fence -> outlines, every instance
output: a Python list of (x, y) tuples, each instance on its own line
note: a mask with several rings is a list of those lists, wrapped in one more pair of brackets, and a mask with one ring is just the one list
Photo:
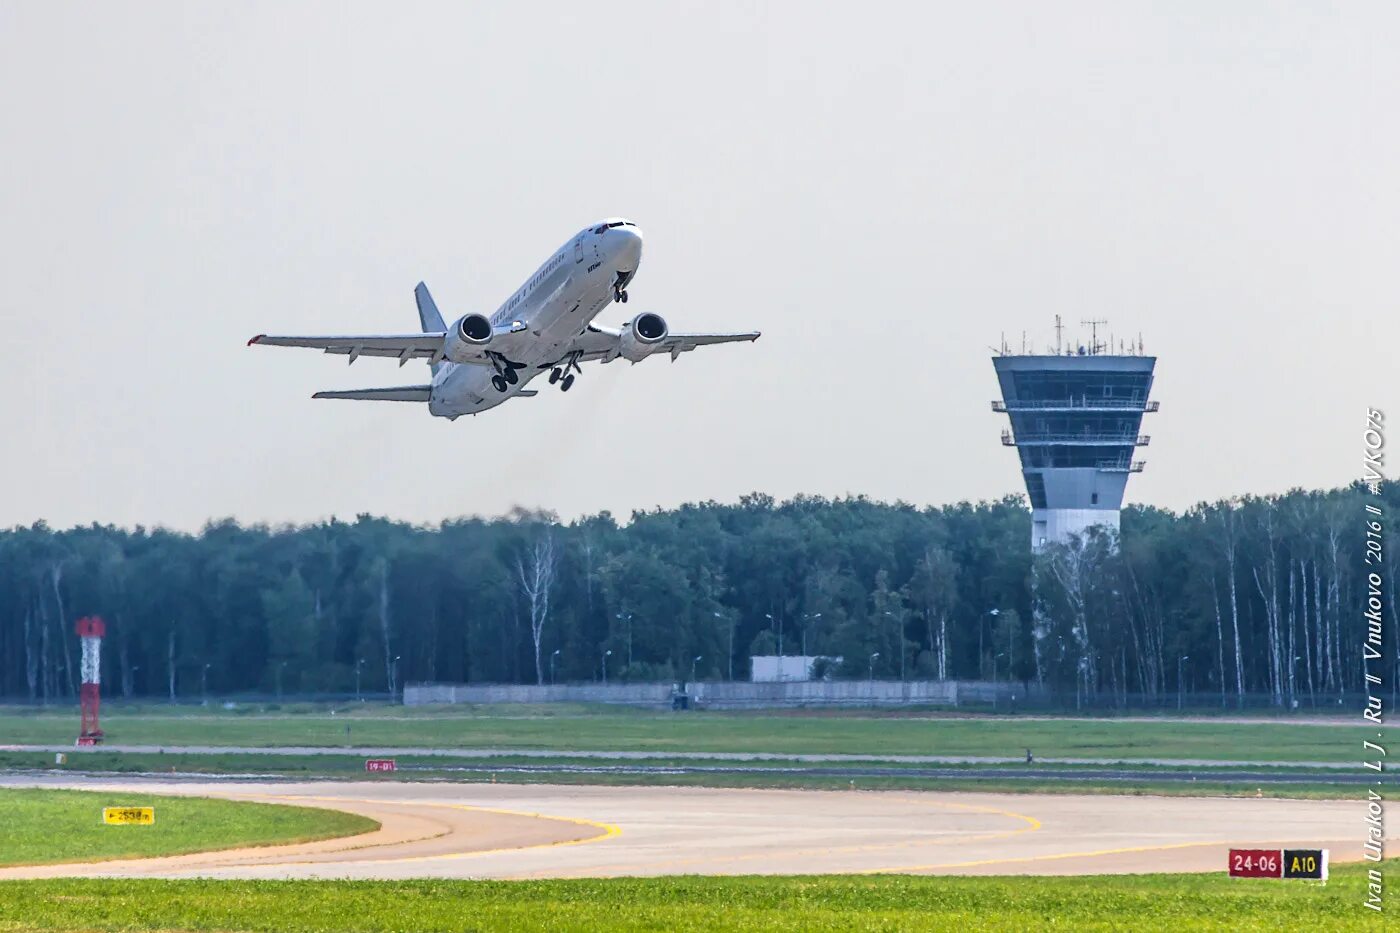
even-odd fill
[[(1023, 698), (1027, 692), (1023, 685), (1003, 682), (850, 680), (840, 681), (768, 682), (695, 682), (684, 689), (691, 703), (700, 708), (720, 709), (861, 706), (958, 706), (961, 702), (1011, 704)], [(616, 704), (643, 707), (669, 707), (680, 688), (665, 682), (640, 684), (480, 685), (452, 684), (407, 684), (404, 690), (404, 705), (521, 703), (528, 704), (563, 702)]]

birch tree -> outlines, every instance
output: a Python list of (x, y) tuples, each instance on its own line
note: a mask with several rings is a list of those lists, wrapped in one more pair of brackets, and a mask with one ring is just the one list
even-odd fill
[(543, 632), (549, 616), (551, 592), (554, 586), (557, 569), (557, 558), (552, 528), (546, 527), (537, 537), (523, 555), (517, 556), (516, 566), (521, 592), (527, 604), (534, 657), (537, 684), (544, 684), (542, 653)]

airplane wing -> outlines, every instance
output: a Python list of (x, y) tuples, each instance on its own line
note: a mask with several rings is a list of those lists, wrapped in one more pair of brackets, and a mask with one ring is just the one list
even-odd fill
[[(580, 354), (580, 361), (597, 360), (608, 363), (620, 356), (622, 329), (590, 324), (585, 333), (574, 339), (569, 349)], [(673, 361), (682, 353), (691, 351), (701, 346), (734, 342), (751, 342), (759, 339), (760, 331), (737, 333), (669, 333), (654, 347), (653, 354), (669, 353)]]
[(338, 399), (425, 402), (430, 400), (432, 387), (428, 385), (420, 385), (354, 390), (320, 391), (313, 394), (314, 399)]
[(331, 336), (281, 336), (259, 335), (249, 340), (248, 345), (282, 346), (320, 349), (329, 354), (347, 355), (351, 364), (360, 356), (397, 357), (401, 365), (411, 359), (427, 358), (437, 362), (443, 349), (445, 336), (444, 331), (407, 334)]

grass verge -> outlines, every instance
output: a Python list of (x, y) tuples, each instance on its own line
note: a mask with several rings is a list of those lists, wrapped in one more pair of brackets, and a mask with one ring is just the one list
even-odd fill
[(501, 882), (441, 881), (382, 882), (81, 880), (0, 882), (0, 931), (86, 931), (214, 930), (265, 933), (317, 930), (377, 933), (381, 931), (550, 930), (886, 931), (968, 929), (991, 930), (1376, 930), (1382, 916), (1364, 908), (1367, 863), (1335, 867), (1330, 883), (1230, 879), (1222, 875), (1171, 875), (959, 878), (893, 876), (699, 877)]
[[(4, 814), (0, 835), (0, 866), (100, 860), (182, 854), (208, 850), (295, 843), (367, 832), (378, 828), (376, 821), (353, 814), (316, 808), (157, 795), (127, 791), (117, 793), (11, 788), (0, 790), (0, 813)], [(107, 825), (102, 822), (102, 808), (110, 807), (154, 806), (156, 815), (155, 825)]]
[[(567, 707), (542, 713), (534, 707), (414, 708), (350, 704), (340, 707), (281, 709), (114, 709), (103, 721), (109, 743), (153, 745), (303, 746), (329, 747), (359, 745), (404, 747), (663, 751), (681, 755), (692, 752), (1021, 756), (1031, 747), (1038, 758), (1177, 759), (1237, 760), (1255, 762), (1350, 762), (1362, 739), (1374, 733), (1363, 726), (1316, 727), (1279, 722), (1150, 721), (1096, 719), (1064, 720), (1006, 717), (955, 718), (700, 712), (672, 713), (605, 707)], [(73, 740), (77, 710), (42, 710), (0, 707), (0, 735), (13, 744), (66, 744)]]
[[(1360, 785), (1338, 782), (1329, 775), (1294, 773), (1286, 781), (1260, 781), (1247, 776), (1218, 778), (1213, 775), (1232, 769), (1217, 769), (1208, 779), (1180, 780), (1193, 769), (1133, 767), (1142, 777), (1114, 779), (1076, 777), (1084, 768), (1069, 765), (1040, 767), (1051, 776), (1007, 777), (1005, 766), (947, 766), (948, 775), (928, 776), (906, 773), (916, 766), (882, 765), (880, 774), (847, 776), (812, 773), (790, 763), (766, 770), (757, 762), (747, 771), (695, 770), (578, 770), (578, 761), (503, 756), (497, 758), (399, 757), (400, 771), (393, 774), (366, 774), (362, 757), (338, 755), (165, 754), (95, 751), (72, 757), (67, 768), (52, 767), (53, 755), (29, 752), (0, 752), (0, 770), (57, 776), (73, 772), (102, 774), (255, 775), (296, 780), (432, 781), (616, 785), (620, 786), (690, 786), (819, 789), (860, 789), (985, 792), (1199, 796), (1256, 796), (1319, 799), (1356, 799), (1365, 792)], [(711, 766), (715, 763), (679, 757), (646, 762), (660, 769), (679, 769), (688, 765)], [(1284, 775), (1287, 769), (1255, 768), (1251, 770)]]

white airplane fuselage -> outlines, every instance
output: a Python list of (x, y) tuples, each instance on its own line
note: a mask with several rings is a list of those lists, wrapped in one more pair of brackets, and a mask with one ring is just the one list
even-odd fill
[(617, 217), (590, 226), (569, 239), (509, 298), (489, 317), (492, 325), (498, 328), (522, 325), (530, 339), (518, 341), (519, 349), (509, 348), (503, 351), (519, 377), (502, 392), (493, 382), (498, 370), (488, 364), (441, 362), (434, 373), (428, 409), (432, 415), (450, 418), (483, 412), (519, 395), (535, 377), (567, 362), (569, 345), (634, 277), (641, 260), (642, 234), (636, 226)]

